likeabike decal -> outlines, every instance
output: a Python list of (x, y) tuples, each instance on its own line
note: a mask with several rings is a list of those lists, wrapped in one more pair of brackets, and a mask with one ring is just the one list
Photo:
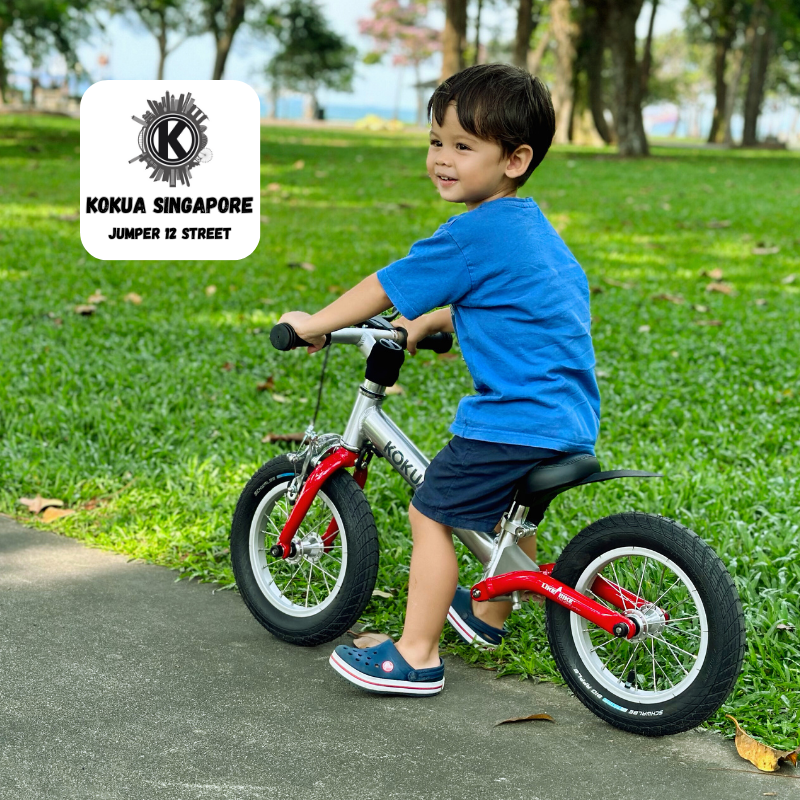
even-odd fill
[(402, 474), (404, 474), (415, 487), (422, 483), (423, 477), (416, 468), (412, 466), (406, 456), (390, 441), (386, 445), (384, 449), (384, 456), (393, 463)]

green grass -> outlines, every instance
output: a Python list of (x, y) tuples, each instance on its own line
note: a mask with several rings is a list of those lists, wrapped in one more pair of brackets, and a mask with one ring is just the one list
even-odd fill
[[(61, 533), (180, 570), (182, 575), (232, 585), (226, 540), (237, 495), (253, 470), (283, 448), (260, 443), (264, 433), (303, 430), (313, 409), (321, 358), (272, 350), (266, 332), (286, 309), (316, 310), (362, 277), (406, 253), (411, 244), (463, 209), (441, 202), (424, 174), (425, 136), (269, 128), (262, 132), (262, 231), (260, 247), (248, 260), (233, 262), (100, 262), (85, 254), (78, 234), (78, 122), (54, 118), (0, 116), (0, 462), (0, 510), (37, 525), (17, 502), (36, 493), (64, 500), (79, 513), (53, 524)], [(650, 161), (623, 161), (595, 149), (555, 149), (523, 190), (539, 201), (589, 275), (602, 400), (602, 427), (597, 451), (603, 467), (649, 469), (666, 473), (665, 481), (614, 481), (569, 492), (554, 502), (540, 530), (541, 560), (554, 560), (569, 538), (596, 517), (631, 509), (664, 514), (689, 525), (716, 548), (733, 574), (747, 613), (749, 646), (743, 675), (724, 709), (774, 746), (798, 745), (800, 656), (797, 632), (777, 625), (800, 626), (800, 384), (797, 379), (800, 348), (800, 159), (792, 153), (656, 149)], [(387, 399), (386, 409), (429, 457), (445, 443), (458, 400), (472, 389), (463, 362), (422, 356), (410, 360), (400, 379), (407, 392)], [(381, 536), (382, 558), (377, 588), (393, 590), (394, 600), (374, 598), (362, 621), (393, 635), (401, 629), (410, 543), (406, 513), (410, 490), (378, 461), (366, 486)], [(460, 646), (446, 632), (445, 647), (499, 673), (558, 680), (545, 640), (541, 609), (535, 605), (513, 616), (510, 641), (490, 656)], [(333, 350), (318, 428), (342, 431), (364, 364), (352, 347)], [(721, 268), (736, 294), (708, 293), (702, 272)], [(109, 298), (91, 318), (72, 311), (98, 288)], [(753, 255), (760, 242), (781, 248), (775, 255)], [(311, 261), (315, 272), (287, 268), (289, 261)], [(140, 307), (122, 301), (129, 291), (143, 295)], [(660, 294), (680, 295), (683, 305), (653, 298)], [(721, 711), (711, 723), (732, 732)], [(477, 573), (465, 556), (462, 580)], [(272, 375), (273, 392), (255, 388)]]

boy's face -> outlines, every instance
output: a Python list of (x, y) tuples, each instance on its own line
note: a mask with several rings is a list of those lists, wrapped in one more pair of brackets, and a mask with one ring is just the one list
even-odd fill
[(442, 126), (438, 126), (434, 117), (431, 125), (429, 149), (426, 162), (427, 172), (442, 198), (450, 202), (464, 202), (470, 211), (484, 202), (501, 197), (516, 195), (516, 187), (513, 179), (523, 174), (530, 163), (533, 150), (527, 145), (522, 145), (510, 156), (505, 156), (500, 145), (492, 141), (480, 139), (466, 132), (459, 123), (454, 102), (451, 102), (446, 111)]

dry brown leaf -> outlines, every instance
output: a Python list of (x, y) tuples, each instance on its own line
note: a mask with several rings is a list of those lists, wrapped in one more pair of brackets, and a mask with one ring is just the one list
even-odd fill
[(130, 292), (124, 296), (124, 301), (136, 305), (140, 305), (142, 302), (142, 297), (138, 294), (134, 292)]
[(107, 299), (98, 288), (87, 300), (87, 304), (99, 304), (106, 301)]
[(61, 221), (79, 221), (80, 217), (79, 213), (70, 213), (66, 214), (56, 215), (55, 218)]
[(298, 160), (293, 164), (293, 168), (299, 170), (303, 169), (305, 166), (305, 162), (302, 160)]
[(767, 246), (763, 243), (759, 243), (756, 247), (752, 248), (752, 255), (767, 255), (776, 254), (780, 252), (780, 247), (776, 246)]
[(779, 751), (752, 738), (743, 730), (738, 722), (733, 716), (726, 714), (725, 716), (733, 721), (736, 727), (735, 743), (739, 755), (753, 764), (760, 770), (764, 772), (775, 772), (783, 761), (789, 762), (796, 766), (800, 749)]
[(296, 433), (281, 434), (271, 433), (266, 434), (261, 440), (262, 443), (287, 442), (302, 442), (304, 438), (305, 434), (301, 432)]
[(405, 390), (402, 386), (398, 384), (391, 385), (393, 386), (388, 386), (385, 390), (385, 395), (395, 395), (404, 394)]
[(707, 223), (707, 227), (712, 228), (726, 228), (731, 226), (733, 223), (729, 220), (718, 220), (712, 219)]
[(727, 283), (714, 281), (708, 284), (705, 288), (705, 292), (715, 292), (722, 293), (729, 296), (734, 294), (734, 287)]
[(437, 354), (437, 360), (453, 360), (458, 358), (458, 354), (450, 352), (443, 353)]
[(44, 522), (50, 522), (56, 519), (74, 514), (76, 512), (72, 509), (64, 509), (49, 507), (42, 513), (41, 520)]
[(554, 723), (556, 722), (549, 714), (534, 714), (524, 717), (510, 718), (496, 723), (494, 727), (505, 724), (529, 721), (546, 721)]
[(781, 279), (782, 284), (786, 285), (794, 283), (797, 277), (796, 274), (793, 273), (788, 275)]
[(604, 277), (601, 279), (608, 285), (624, 289), (629, 290), (634, 288), (634, 284), (622, 282), (612, 278)]
[(94, 314), (97, 309), (96, 305), (86, 304), (80, 304), (74, 307), (74, 313), (85, 316), (89, 316)]
[(27, 507), (32, 513), (37, 514), (47, 507), (64, 507), (64, 501), (58, 499), (44, 498), (37, 494), (35, 498), (31, 499), (27, 498), (20, 498), (19, 502)]
[(205, 292), (206, 296), (211, 296), (215, 294), (218, 288), (214, 285), (209, 285), (205, 287)]
[(280, 184), (276, 182), (272, 182), (267, 185), (267, 190), (271, 192), (279, 191), (281, 189), (281, 185)]
[(385, 634), (370, 632), (365, 632), (355, 639), (353, 643), (356, 648), (363, 649), (377, 646), (386, 641), (391, 641), (391, 637)]
[(651, 299), (655, 301), (664, 301), (680, 305), (685, 302), (683, 298), (679, 296), (663, 293), (662, 294), (654, 295)]
[(274, 388), (275, 384), (272, 374), (266, 378), (266, 380), (257, 384), (257, 391), (261, 392), (266, 390), (271, 392)]
[(695, 324), (699, 326), (703, 326), (716, 327), (720, 326), (724, 323), (721, 320), (713, 319), (711, 320), (695, 320)]
[(390, 599), (394, 596), (389, 592), (377, 589), (373, 589), (372, 596), (375, 596), (388, 599)]
[(221, 367), (224, 371), (230, 371), (234, 368), (234, 364), (226, 361)]
[(700, 275), (703, 277), (708, 277), (715, 281), (721, 280), (723, 276), (723, 271), (719, 268), (713, 268), (715, 269), (701, 271)]

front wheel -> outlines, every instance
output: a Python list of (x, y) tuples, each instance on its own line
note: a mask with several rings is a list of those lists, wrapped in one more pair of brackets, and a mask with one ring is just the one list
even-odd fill
[[(667, 518), (639, 513), (613, 515), (593, 523), (574, 538), (562, 552), (552, 576), (601, 603), (637, 620), (641, 631), (631, 639), (617, 639), (589, 621), (548, 599), (546, 612), (548, 637), (555, 661), (568, 686), (591, 711), (614, 726), (633, 733), (652, 736), (680, 733), (701, 724), (718, 710), (732, 690), (742, 666), (745, 647), (744, 617), (737, 590), (726, 568), (713, 549), (689, 529)], [(597, 580), (606, 580), (647, 601), (637, 607), (621, 593), (622, 610), (599, 598), (592, 590)]]
[[(249, 610), (267, 630), (287, 642), (307, 646), (322, 644), (343, 635), (359, 618), (371, 597), (378, 571), (378, 538), (373, 516), (363, 492), (349, 473), (341, 469), (329, 477), (318, 492), (295, 537), (296, 555), (285, 559), (272, 557), (268, 551), (276, 543), (291, 510), (286, 491), (295, 475), (294, 462), (286, 456), (279, 456), (266, 463), (250, 480), (240, 496), (233, 518), (230, 541), (231, 561), (238, 588)], [(333, 520), (337, 531), (334, 541), (326, 541)]]

